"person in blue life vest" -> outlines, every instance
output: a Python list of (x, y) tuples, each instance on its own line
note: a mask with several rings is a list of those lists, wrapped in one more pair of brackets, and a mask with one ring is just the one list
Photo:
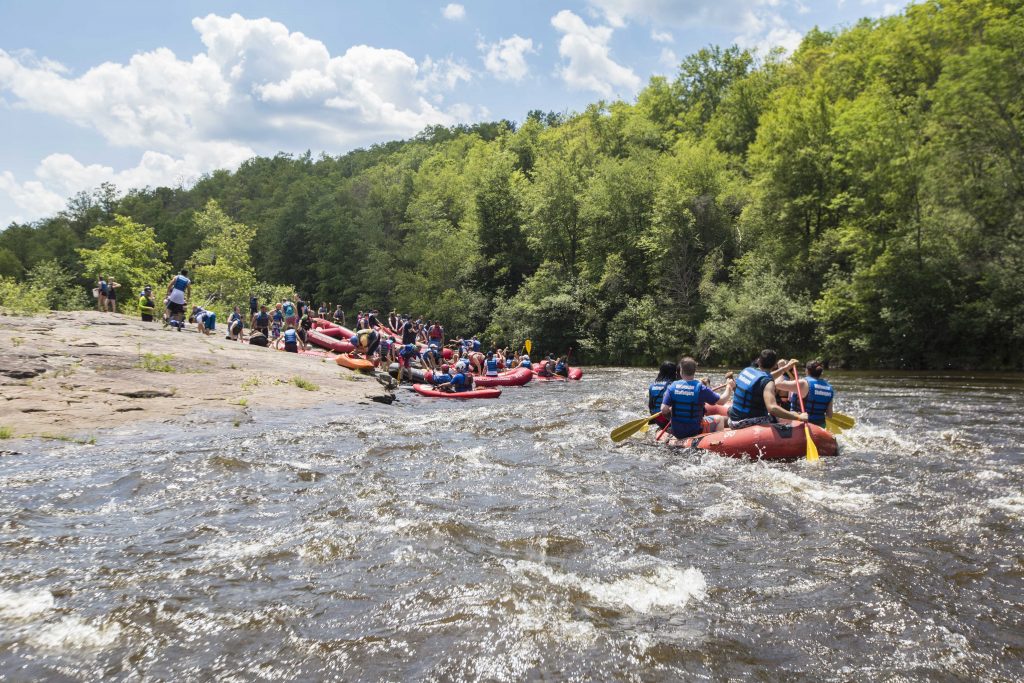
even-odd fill
[(277, 303), (274, 310), (271, 315), (271, 338), (276, 341), (279, 338), (285, 323), (282, 303)]
[(732, 429), (740, 429), (756, 425), (777, 422), (780, 418), (807, 422), (807, 413), (789, 411), (777, 403), (775, 381), (796, 364), (796, 360), (790, 361), (788, 365), (777, 368), (777, 355), (774, 350), (764, 349), (753, 365), (743, 370), (737, 378), (732, 405), (729, 411), (728, 427)]
[(411, 363), (413, 358), (419, 357), (419, 352), (418, 347), (413, 343), (401, 345), (397, 351), (397, 361), (399, 365), (398, 378), (400, 383), (406, 373), (403, 371), (411, 370)]
[(436, 369), (440, 365), (442, 358), (441, 353), (436, 345), (430, 344), (420, 355), (421, 361), (424, 367), (432, 371)]
[(187, 277), (188, 273), (187, 269), (182, 268), (178, 275), (174, 276), (168, 284), (166, 309), (168, 313), (169, 324), (180, 331), (184, 327), (185, 307), (191, 294), (191, 280)]
[(268, 339), (270, 338), (270, 316), (265, 305), (261, 305), (259, 312), (253, 315), (250, 321), (250, 328), (256, 332), (258, 332)]
[(255, 294), (251, 292), (249, 297), (249, 301), (250, 319), (258, 313), (259, 307), (258, 300)]
[(106, 311), (107, 288), (108, 287), (105, 275), (101, 274), (98, 279), (96, 291), (97, 295), (97, 306), (99, 311), (104, 312)]
[(242, 334), (244, 325), (242, 317), (238, 306), (235, 306), (228, 320), (227, 338), (234, 341), (243, 341)]
[(197, 326), (197, 331), (205, 335), (210, 335), (215, 330), (216, 316), (214, 312), (208, 311), (199, 306), (193, 306), (190, 318)]
[(452, 380), (452, 376), (450, 373), (450, 365), (444, 362), (440, 367), (439, 372), (432, 373), (430, 382), (436, 386), (438, 385), (450, 383)]
[(456, 374), (452, 376), (450, 381), (437, 385), (437, 390), (452, 392), (461, 392), (473, 390), (473, 375), (466, 371), (466, 367), (462, 364), (460, 370), (458, 365)]
[(296, 304), (289, 300), (283, 302), (281, 307), (284, 318), (283, 322), (285, 326), (290, 325), (294, 326), (296, 324), (298, 317), (298, 309)]
[(522, 356), (520, 356), (519, 362), (519, 366), (529, 369), (532, 369), (532, 362), (529, 355), (524, 352)]
[(812, 360), (806, 364), (805, 377), (801, 377), (798, 381), (789, 379), (780, 379), (775, 382), (777, 391), (784, 391), (789, 393), (789, 411), (800, 411), (800, 401), (797, 395), (798, 390), (803, 399), (803, 405), (808, 417), (809, 422), (823, 428), (826, 426), (826, 419), (832, 416), (832, 407), (835, 391), (831, 384), (826, 380), (822, 378), (824, 367), (820, 360)]
[(695, 378), (697, 363), (691, 356), (683, 356), (678, 365), (679, 379), (671, 383), (664, 391), (661, 410), (662, 417), (670, 419), (670, 430), (675, 438), (683, 438), (716, 431), (725, 427), (725, 416), (709, 416), (705, 414), (705, 404), (725, 405), (732, 395), (735, 382), (731, 377), (727, 379), (727, 390), (720, 395)]
[(306, 350), (306, 346), (298, 333), (294, 324), (287, 325), (280, 338), (275, 341), (275, 348), (281, 348), (282, 342), (285, 352), (298, 353), (299, 349)]
[(493, 351), (488, 351), (484, 363), (484, 374), (489, 377), (498, 377), (499, 360)]
[(554, 374), (565, 377), (568, 377), (569, 366), (568, 365), (566, 356), (561, 356), (555, 361), (553, 370)]
[[(678, 365), (670, 361), (664, 361), (659, 368), (659, 372), (654, 382), (650, 384), (647, 391), (648, 401), (648, 414), (662, 413), (662, 405), (665, 392), (669, 385), (679, 379)], [(669, 416), (661, 414), (654, 421), (658, 426), (662, 427), (669, 423)]]

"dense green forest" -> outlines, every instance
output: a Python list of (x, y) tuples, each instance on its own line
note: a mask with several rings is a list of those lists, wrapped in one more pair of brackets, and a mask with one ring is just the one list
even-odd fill
[(709, 47), (683, 60), (674, 79), (653, 78), (633, 102), (599, 102), (572, 116), (532, 111), (523, 121), (429, 128), (414, 138), (337, 156), (253, 158), (235, 172), (215, 171), (190, 187), (133, 190), (122, 196), (111, 186), (72, 198), (65, 212), (30, 225), (12, 225), (0, 234), (0, 274), (9, 298), (50, 284), (50, 307), (85, 305), (84, 292), (101, 268), (110, 268), (134, 287), (187, 263), (197, 268), (196, 285), (221, 308), (241, 303), (242, 290), (254, 286), (272, 297), (269, 283), (296, 288), (302, 295), (355, 308), (399, 309), (443, 321), (451, 333), (485, 332), (486, 338), (515, 343), (528, 337), (591, 362), (647, 363), (687, 351), (717, 362), (748, 361), (761, 346), (856, 367), (1024, 367), (1024, 17), (1021, 2), (1008, 0), (934, 0), (910, 6), (903, 15), (868, 21), (834, 32), (811, 30), (793, 55), (759, 58), (739, 48)]

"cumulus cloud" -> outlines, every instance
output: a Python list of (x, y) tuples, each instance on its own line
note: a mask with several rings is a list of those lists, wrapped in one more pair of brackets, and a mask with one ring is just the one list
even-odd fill
[(442, 14), (445, 19), (455, 21), (465, 19), (465, 9), (463, 5), (455, 3), (451, 3), (442, 8)]
[(572, 89), (593, 91), (604, 97), (612, 97), (618, 88), (632, 92), (640, 87), (640, 79), (632, 70), (617, 63), (611, 59), (609, 43), (614, 29), (608, 26), (589, 26), (579, 16), (568, 10), (562, 10), (551, 19), (552, 26), (563, 34), (559, 44), (559, 53), (564, 60), (558, 72), (566, 84)]
[(225, 17), (212, 14), (192, 20), (206, 51), (184, 60), (166, 48), (135, 54), (125, 63), (103, 63), (73, 77), (62, 65), (27, 53), (0, 52), (0, 95), (13, 107), (54, 115), (98, 134), (110, 145), (140, 150), (140, 162), (133, 168), (116, 171), (104, 166), (80, 163), (67, 155), (50, 155), (39, 164), (34, 178), (20, 182), (9, 172), (3, 174), (0, 187), (25, 214), (35, 218), (54, 211), (55, 195), (69, 195), (108, 180), (123, 188), (180, 182), (217, 168), (232, 168), (255, 154), (315, 147), (338, 151), (384, 139), (410, 136), (429, 124), (452, 124), (471, 109), (445, 103), (445, 94), (473, 77), (468, 67), (451, 59), (419, 61), (399, 50), (354, 45), (336, 57), (319, 41), (269, 19), (248, 19), (237, 14)]
[(650, 36), (654, 42), (665, 43), (670, 43), (674, 42), (674, 37), (670, 32), (664, 31), (659, 31), (652, 28)]
[(792, 52), (798, 47), (802, 39), (802, 34), (790, 26), (783, 18), (776, 14), (763, 14), (748, 10), (743, 16), (741, 24), (743, 32), (735, 37), (735, 41), (739, 46), (757, 50), (762, 53), (766, 53), (775, 47), (781, 47), (787, 52)]
[(514, 33), (512, 37), (503, 39), (491, 44), (481, 43), (478, 47), (485, 52), (484, 63), (486, 70), (500, 80), (513, 81), (520, 81), (529, 73), (529, 67), (526, 61), (526, 54), (537, 54), (532, 39), (524, 38)]

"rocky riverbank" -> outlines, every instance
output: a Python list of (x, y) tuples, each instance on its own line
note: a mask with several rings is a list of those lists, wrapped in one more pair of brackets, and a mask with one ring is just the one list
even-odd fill
[(254, 347), (225, 339), (222, 326), (212, 337), (199, 334), (193, 326), (181, 333), (119, 314), (80, 311), (51, 313), (44, 316), (0, 316), (0, 433), (13, 438), (33, 436), (90, 439), (105, 429), (133, 423), (174, 421), (201, 409), (222, 418), (228, 427), (250, 420), (253, 408), (307, 407), (326, 402), (357, 402), (382, 392), (377, 382), (339, 367), (331, 360)]

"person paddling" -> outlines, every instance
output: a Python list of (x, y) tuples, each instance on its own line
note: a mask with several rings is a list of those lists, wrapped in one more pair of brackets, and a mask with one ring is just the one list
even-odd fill
[(776, 369), (769, 374), (777, 364), (777, 355), (774, 350), (764, 349), (760, 354), (754, 365), (743, 370), (737, 379), (732, 406), (729, 411), (728, 427), (732, 429), (740, 429), (761, 424), (777, 422), (779, 418), (807, 422), (808, 414), (789, 411), (777, 403), (775, 391), (775, 379), (784, 373), (797, 362), (791, 360), (789, 365)]
[(822, 377), (824, 366), (820, 360), (812, 360), (806, 364), (806, 376), (797, 380), (776, 380), (775, 384), (778, 391), (789, 392), (789, 407), (791, 411), (799, 411), (799, 404), (798, 391), (803, 400), (804, 407), (808, 416), (808, 421), (824, 429), (826, 425), (826, 418), (831, 418), (833, 413), (832, 406), (835, 392), (831, 384)]
[(680, 361), (678, 367), (680, 378), (667, 387), (664, 394), (661, 410), (662, 417), (671, 419), (670, 430), (675, 438), (683, 438), (716, 431), (725, 427), (725, 418), (721, 416), (706, 416), (705, 411), (705, 404), (713, 404), (724, 405), (732, 395), (735, 382), (731, 377), (727, 379), (726, 392), (720, 395), (695, 378), (697, 363), (691, 356), (684, 356)]
[[(679, 378), (678, 365), (670, 361), (666, 361), (661, 364), (656, 380), (648, 386), (648, 413), (662, 413), (662, 405), (666, 389)], [(653, 422), (662, 427), (668, 424), (670, 418), (664, 414), (660, 414)]]

